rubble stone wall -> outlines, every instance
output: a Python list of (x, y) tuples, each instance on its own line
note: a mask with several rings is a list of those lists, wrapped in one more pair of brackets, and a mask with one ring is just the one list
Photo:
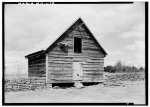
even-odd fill
[(48, 88), (45, 86), (47, 86), (46, 82), (46, 78), (45, 77), (43, 78), (26, 78), (11, 80), (5, 80), (4, 87), (5, 87), (5, 91), (16, 91), (31, 90), (39, 89)]

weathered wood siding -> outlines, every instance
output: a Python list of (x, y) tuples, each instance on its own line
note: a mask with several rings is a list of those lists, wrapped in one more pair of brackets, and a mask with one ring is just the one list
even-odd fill
[[(68, 52), (66, 53), (61, 50), (59, 45), (56, 43), (54, 48), (47, 54), (48, 56), (48, 76), (49, 82), (53, 83), (56, 82), (73, 82), (72, 78), (73, 76), (73, 62), (76, 61), (82, 61), (83, 63), (83, 82), (97, 82), (102, 80), (103, 79), (104, 63), (104, 56), (97, 44), (91, 36), (89, 32), (84, 27), (80, 26), (76, 27), (73, 28), (72, 31), (68, 31), (63, 39), (62, 39), (57, 42), (62, 42), (68, 44)], [(74, 37), (81, 37), (82, 39), (82, 53), (74, 53)]]
[(28, 76), (30, 77), (34, 76), (35, 77), (41, 77), (46, 76), (45, 69), (46, 71), (45, 57), (45, 55), (39, 55), (41, 56), (33, 57), (28, 59)]

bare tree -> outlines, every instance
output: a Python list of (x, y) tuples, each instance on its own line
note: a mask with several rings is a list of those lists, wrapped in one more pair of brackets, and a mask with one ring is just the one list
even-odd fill
[(20, 78), (21, 72), (23, 68), (21, 61), (17, 60), (16, 63), (17, 73), (17, 77)]
[(122, 71), (123, 66), (122, 62), (119, 60), (114, 66), (116, 72), (122, 72), (123, 70)]

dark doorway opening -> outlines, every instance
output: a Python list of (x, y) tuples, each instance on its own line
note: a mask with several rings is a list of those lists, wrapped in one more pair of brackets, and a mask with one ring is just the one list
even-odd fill
[(81, 53), (81, 52), (82, 48), (81, 50), (82, 46), (82, 38), (79, 38), (75, 37), (74, 40), (74, 53)]

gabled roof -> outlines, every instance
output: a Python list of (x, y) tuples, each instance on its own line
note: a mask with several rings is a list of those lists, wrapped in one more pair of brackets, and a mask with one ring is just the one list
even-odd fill
[(65, 32), (64, 32), (51, 44), (44, 50), (39, 51), (28, 55), (24, 57), (26, 57), (26, 58), (34, 56), (38, 54), (42, 54), (40, 53), (44, 54), (42, 53), (47, 53), (48, 51), (52, 49), (57, 42), (57, 41), (61, 40), (61, 37), (62, 39), (65, 35), (66, 34), (68, 33), (77, 26), (81, 25), (84, 26), (84, 27), (93, 38), (98, 45), (99, 47), (102, 51), (104, 55), (107, 55), (106, 51), (105, 51), (97, 40), (93, 35), (87, 26), (83, 21), (81, 18), (82, 17), (79, 18), (70, 26), (69, 27), (66, 31), (65, 29)]

